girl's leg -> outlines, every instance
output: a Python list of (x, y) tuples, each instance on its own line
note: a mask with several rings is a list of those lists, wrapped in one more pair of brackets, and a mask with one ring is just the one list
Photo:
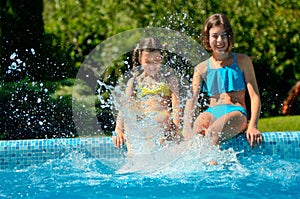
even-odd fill
[(151, 120), (155, 122), (159, 127), (165, 131), (165, 132), (169, 130), (171, 126), (170, 121), (170, 113), (167, 111), (161, 110), (163, 111), (156, 111), (145, 113), (146, 117), (147, 117)]
[(220, 141), (223, 141), (229, 139), (246, 130), (247, 126), (247, 119), (245, 115), (238, 111), (233, 111), (221, 117), (210, 125), (208, 129), (206, 130), (205, 134), (209, 134), (211, 135), (213, 140), (213, 144), (215, 145), (219, 144)]
[[(145, 120), (146, 121), (148, 121), (150, 126), (149, 127), (148, 133), (151, 134), (153, 133), (153, 129), (159, 133), (160, 133), (159, 139), (161, 140), (160, 143), (162, 144), (166, 138), (164, 137), (169, 133), (170, 133), (171, 128), (170, 115), (169, 111), (161, 110), (163, 111), (155, 111), (143, 113), (146, 115)], [(150, 122), (151, 121), (153, 122)]]
[[(202, 134), (204, 137), (206, 134), (206, 132), (209, 127), (210, 126), (215, 122), (215, 118), (214, 117), (211, 113), (207, 112), (202, 112), (197, 118), (194, 123), (193, 130), (194, 133), (198, 134)], [(217, 165), (217, 162), (213, 160), (212, 159), (209, 163), (209, 165)]]

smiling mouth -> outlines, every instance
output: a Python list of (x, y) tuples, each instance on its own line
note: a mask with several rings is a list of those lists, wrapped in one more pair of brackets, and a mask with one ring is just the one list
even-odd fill
[(218, 48), (224, 48), (225, 46), (225, 44), (223, 43), (219, 43), (216, 45), (214, 45)]
[(158, 64), (158, 62), (156, 61), (146, 61), (145, 63), (150, 65), (151, 64)]
[(218, 45), (217, 44), (216, 49), (222, 50), (225, 50), (226, 46), (224, 45)]

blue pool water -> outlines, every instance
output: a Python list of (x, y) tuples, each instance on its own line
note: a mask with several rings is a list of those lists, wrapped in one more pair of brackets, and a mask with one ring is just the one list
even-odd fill
[[(118, 150), (113, 147), (111, 139), (106, 137), (39, 140), (0, 141), (0, 167), (1, 171), (0, 198), (225, 198), (300, 198), (300, 132), (272, 132), (263, 134), (264, 142), (260, 147), (253, 149), (249, 147), (244, 135), (239, 136), (223, 144), (220, 149), (209, 147), (200, 141), (166, 150), (154, 156), (134, 157), (129, 158), (124, 155), (125, 150)], [(211, 158), (220, 163), (216, 166), (207, 165)]]

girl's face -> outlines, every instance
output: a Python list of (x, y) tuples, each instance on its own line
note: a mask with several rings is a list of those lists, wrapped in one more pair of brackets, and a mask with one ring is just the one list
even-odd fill
[(216, 27), (212, 27), (209, 31), (209, 43), (211, 48), (213, 52), (219, 53), (223, 53), (228, 51), (229, 47), (229, 41), (228, 34), (223, 27), (224, 26), (214, 26)]
[(146, 50), (142, 50), (140, 57), (140, 62), (143, 67), (146, 74), (156, 74), (159, 70), (160, 65), (162, 62), (162, 57), (161, 52), (160, 50), (150, 49), (144, 49)]

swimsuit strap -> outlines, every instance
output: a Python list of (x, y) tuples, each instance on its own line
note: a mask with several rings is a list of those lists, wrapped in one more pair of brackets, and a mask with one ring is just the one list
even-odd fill
[(241, 72), (242, 74), (243, 72), (240, 68), (237, 62), (237, 57), (236, 53), (233, 53), (233, 62), (230, 66), (229, 64), (229, 67), (233, 68), (233, 69)]
[(207, 71), (209, 71), (211, 69), (210, 64), (210, 59), (211, 58), (207, 59), (206, 63), (207, 67)]
[(236, 56), (237, 58), (236, 53), (233, 53), (233, 64), (231, 64), (239, 68), (237, 64), (237, 60)]
[(236, 54), (237, 53), (233, 53), (234, 63), (235, 65), (237, 63)]
[[(227, 66), (236, 65), (237, 67), (237, 64), (236, 53), (233, 53), (233, 64)], [(210, 59), (211, 58), (207, 59), (206, 63), (207, 67), (207, 71), (208, 73), (211, 69), (210, 63)]]

